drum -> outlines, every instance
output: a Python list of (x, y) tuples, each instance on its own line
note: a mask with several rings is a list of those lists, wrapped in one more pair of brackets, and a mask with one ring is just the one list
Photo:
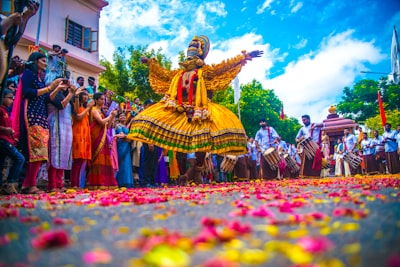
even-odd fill
[(309, 136), (308, 138), (304, 139), (298, 143), (302, 147), (305, 154), (308, 159), (311, 160), (314, 158), (316, 152), (319, 148), (318, 144), (313, 141)]
[(354, 169), (357, 169), (360, 164), (361, 164), (362, 158), (358, 156), (357, 155), (350, 152), (349, 152), (345, 154), (344, 155), (343, 159)]
[(280, 157), (277, 151), (274, 147), (270, 147), (264, 152), (263, 156), (271, 168), (272, 170), (276, 170), (280, 161)]
[(233, 170), (237, 161), (237, 156), (229, 155), (225, 155), (221, 163), (221, 165), (220, 167), (223, 172), (229, 173), (233, 172)]
[(287, 166), (289, 169), (290, 173), (294, 174), (300, 171), (300, 168), (297, 163), (290, 155), (286, 153), (283, 157), (285, 161)]
[(204, 167), (203, 174), (212, 174), (213, 172), (213, 165), (212, 160), (211, 156), (212, 157), (211, 153), (206, 153), (205, 159), (204, 162)]

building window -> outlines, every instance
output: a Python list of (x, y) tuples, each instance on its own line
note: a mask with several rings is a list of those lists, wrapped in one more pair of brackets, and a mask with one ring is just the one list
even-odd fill
[(66, 21), (65, 42), (82, 49), (90, 52), (94, 52), (98, 51), (98, 31), (94, 31), (89, 27), (85, 27), (71, 20), (67, 16)]
[(1, 10), (1, 12), (0, 13), (7, 16), (14, 12), (14, 1), (8, 0), (0, 0)]

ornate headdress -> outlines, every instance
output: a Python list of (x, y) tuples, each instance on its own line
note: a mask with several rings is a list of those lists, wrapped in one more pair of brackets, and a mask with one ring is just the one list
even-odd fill
[[(187, 52), (187, 55), (188, 57), (195, 56), (199, 57), (200, 59), (204, 60), (208, 54), (210, 47), (210, 43), (208, 37), (203, 35), (199, 35), (201, 36), (194, 36), (190, 44), (189, 45)], [(197, 47), (197, 43), (199, 44)], [(196, 43), (196, 47), (195, 45)]]

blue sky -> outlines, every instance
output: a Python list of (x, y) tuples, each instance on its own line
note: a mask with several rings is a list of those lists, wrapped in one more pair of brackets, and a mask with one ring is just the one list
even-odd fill
[(369, 0), (339, 0), (335, 1), (317, 0), (298, 1), (254, 0), (193, 1), (175, 0), (109, 0), (109, 5), (102, 10), (100, 18), (100, 56), (112, 61), (113, 51), (118, 47), (145, 45), (155, 49), (162, 48), (164, 54), (172, 60), (173, 66), (177, 67), (178, 51), (185, 51), (191, 38), (196, 35), (207, 35), (211, 43), (210, 53), (205, 60), (207, 64), (218, 63), (225, 59), (235, 56), (242, 51), (264, 50), (264, 57), (255, 59), (247, 64), (238, 76), (240, 84), (246, 84), (255, 79), (261, 82), (266, 89), (274, 89), (276, 95), (283, 101), (285, 112), (288, 116), (300, 119), (302, 114), (310, 114), (313, 121), (321, 121), (327, 117), (329, 105), (339, 103), (344, 86), (352, 87), (354, 83), (363, 78), (379, 79), (381, 75), (359, 73), (361, 71), (390, 72), (390, 49), (394, 24), (400, 30), (400, 1), (390, 0), (373, 1)]

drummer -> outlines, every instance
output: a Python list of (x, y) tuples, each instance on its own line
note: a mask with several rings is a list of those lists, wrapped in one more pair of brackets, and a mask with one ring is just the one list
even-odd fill
[(362, 140), (360, 144), (362, 152), (364, 162), (365, 166), (365, 174), (369, 175), (372, 174), (377, 174), (379, 170), (379, 168), (375, 161), (374, 146), (372, 139), (368, 138), (367, 132), (363, 132), (362, 135), (363, 136)]
[[(320, 176), (322, 164), (322, 154), (319, 148), (315, 154), (314, 158), (312, 159), (307, 158), (304, 149), (300, 156), (301, 158), (301, 165), (299, 174), (300, 178), (308, 177), (313, 178), (321, 177)], [(321, 128), (325, 125), (322, 123), (311, 123), (310, 116), (308, 115), (302, 115), (302, 121), (304, 125), (299, 131), (296, 137), (296, 142), (303, 141), (305, 139), (310, 138), (321, 148)]]
[(286, 142), (280, 139), (282, 138), (278, 136), (278, 137), (275, 138), (274, 143), (275, 141), (275, 146), (278, 151), (279, 155), (283, 155), (287, 153), (288, 152), (288, 148)]
[[(352, 153), (356, 155), (358, 154), (358, 150), (357, 146), (358, 142), (357, 136), (356, 138), (354, 134), (351, 134), (348, 128), (344, 128), (344, 142), (345, 154), (350, 153)], [(360, 173), (360, 171), (352, 168), (348, 161), (344, 160), (344, 163), (345, 177), (351, 177), (352, 174)]]
[[(257, 132), (255, 136), (255, 141), (257, 141), (260, 146), (262, 155), (263, 155), (268, 148), (272, 147), (276, 148), (276, 144), (274, 142), (275, 138), (280, 136), (273, 127), (267, 126), (267, 122), (265, 118), (261, 118), (260, 121), (260, 128)], [(278, 168), (272, 168), (268, 163), (264, 156), (261, 156), (260, 159), (260, 165), (261, 173), (260, 177), (268, 180), (278, 178)]]

